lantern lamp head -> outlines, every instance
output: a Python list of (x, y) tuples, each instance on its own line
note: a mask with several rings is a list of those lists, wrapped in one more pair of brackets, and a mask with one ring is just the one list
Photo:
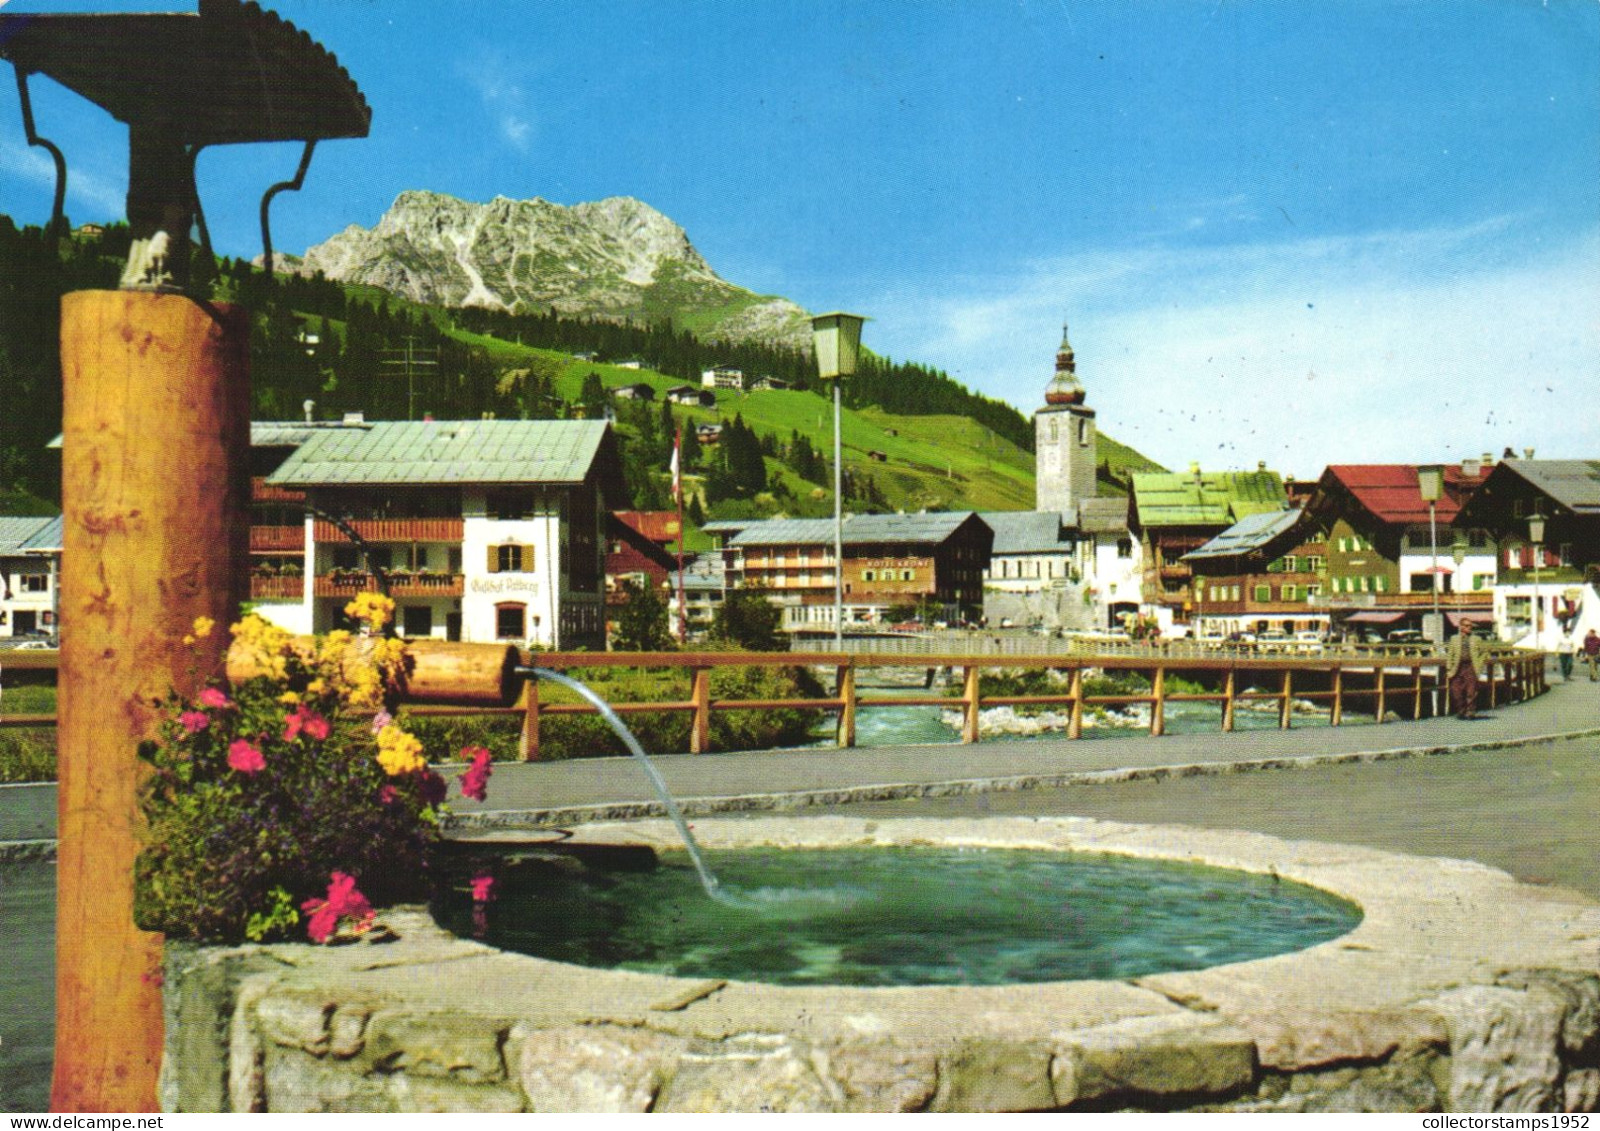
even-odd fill
[(859, 358), (861, 329), (866, 319), (862, 316), (840, 312), (831, 312), (814, 316), (812, 320), (814, 349), (820, 378), (826, 381), (846, 378), (856, 374)]
[(1432, 503), (1441, 499), (1443, 494), (1443, 482), (1444, 470), (1442, 465), (1420, 465), (1416, 470), (1420, 494), (1423, 500)]

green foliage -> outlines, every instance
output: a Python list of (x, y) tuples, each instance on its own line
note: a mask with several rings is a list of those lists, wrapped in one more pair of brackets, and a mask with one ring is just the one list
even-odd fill
[(54, 728), (8, 728), (0, 729), (0, 783), (52, 781), (56, 779), (57, 756), (56, 749), (56, 732)]
[(267, 894), (269, 904), (268, 911), (251, 914), (245, 928), (245, 937), (258, 943), (269, 937), (285, 934), (299, 922), (299, 913), (295, 910), (291, 894), (282, 887), (274, 887)]
[(751, 651), (786, 651), (789, 647), (780, 630), (781, 610), (767, 599), (761, 589), (742, 588), (728, 591), (725, 600), (716, 610), (710, 632), (712, 638), (736, 648)]
[(668, 628), (668, 608), (653, 586), (624, 583), (626, 599), (618, 614), (616, 629), (611, 645), (617, 651), (658, 651), (670, 648), (672, 643)]

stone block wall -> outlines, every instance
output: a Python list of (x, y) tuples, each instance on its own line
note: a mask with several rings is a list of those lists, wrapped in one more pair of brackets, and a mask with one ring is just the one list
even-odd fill
[[(1256, 871), (1315, 885), (1358, 903), (1365, 917), (1350, 934), (1306, 950), (1245, 963), (1129, 979), (983, 987), (785, 987), (586, 969), (508, 953), (449, 935), (420, 908), (387, 912), (388, 940), (326, 947), (297, 944), (220, 948), (168, 945), (162, 1103), (168, 1111), (846, 1111), (1082, 1110), (1588, 1112), (1600, 1109), (1600, 904), (1571, 892), (1528, 885), (1481, 865), (1213, 830), (1123, 825), (1075, 818), (873, 821), (818, 817), (696, 822), (706, 847), (940, 844), (1151, 855)], [(581, 839), (668, 848), (676, 834), (662, 821), (584, 827)]]

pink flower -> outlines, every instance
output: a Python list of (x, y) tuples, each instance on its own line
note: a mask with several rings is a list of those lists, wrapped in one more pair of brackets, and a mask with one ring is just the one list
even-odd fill
[(307, 928), (309, 938), (315, 943), (324, 943), (334, 936), (343, 920), (354, 920), (351, 926), (358, 933), (370, 929), (375, 914), (368, 900), (357, 890), (354, 877), (336, 870), (332, 875), (326, 899), (310, 898), (301, 905), (302, 910), (308, 913)]
[(376, 735), (393, 721), (392, 715), (385, 710), (380, 709), (375, 715), (372, 722), (372, 733)]
[(225, 709), (233, 707), (234, 703), (219, 689), (208, 687), (200, 692), (198, 700), (202, 706), (217, 709)]
[(227, 760), (230, 767), (242, 773), (252, 774), (265, 769), (266, 763), (261, 750), (247, 740), (241, 738), (233, 741), (230, 745)]
[(475, 903), (487, 903), (494, 899), (493, 888), (495, 884), (495, 877), (487, 871), (480, 871), (474, 875), (471, 881), (472, 898)]
[(204, 730), (209, 726), (210, 718), (204, 711), (191, 710), (182, 712), (179, 717), (179, 721), (188, 733), (192, 734)]
[(487, 782), (492, 773), (491, 763), (492, 757), (489, 751), (482, 747), (464, 747), (461, 752), (463, 758), (471, 757), (471, 764), (459, 779), (463, 796), (469, 799), (480, 801), (485, 800)]
[(378, 796), (380, 804), (387, 805), (393, 804), (399, 797), (399, 791), (391, 784), (384, 784), (380, 789)]
[(330, 731), (330, 725), (324, 717), (301, 704), (286, 717), (286, 724), (283, 736), (284, 741), (294, 741), (299, 734), (303, 733), (313, 740), (320, 741), (326, 739)]

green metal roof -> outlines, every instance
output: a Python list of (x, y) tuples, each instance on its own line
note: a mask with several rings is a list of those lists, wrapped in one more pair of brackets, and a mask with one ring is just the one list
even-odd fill
[(1132, 477), (1132, 489), (1139, 522), (1143, 527), (1196, 526), (1226, 527), (1249, 515), (1287, 509), (1287, 499), (1280, 476), (1272, 471), (1238, 472), (1190, 472), (1184, 473), (1135, 473)]
[[(976, 515), (971, 511), (923, 514), (847, 515), (842, 522), (842, 541), (844, 545), (866, 545), (882, 543), (940, 544)], [(777, 545), (818, 545), (831, 546), (834, 540), (834, 524), (831, 518), (817, 519), (778, 519), (753, 522), (729, 541), (729, 545), (736, 547)]]
[(49, 516), (35, 517), (13, 516), (0, 516), (0, 553), (9, 554), (17, 553), (23, 550), (26, 544), (60, 519)]
[(281, 486), (555, 483), (581, 483), (593, 466), (609, 427), (604, 421), (370, 421), (364, 428), (332, 429), (313, 433), (266, 481)]

